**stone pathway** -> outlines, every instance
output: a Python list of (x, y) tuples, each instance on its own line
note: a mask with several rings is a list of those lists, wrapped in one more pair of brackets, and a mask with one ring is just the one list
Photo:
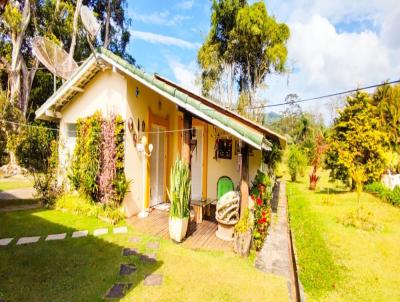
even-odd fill
[[(104, 297), (106, 299), (119, 299), (124, 297), (129, 289), (132, 287), (132, 283), (122, 283), (118, 282), (118, 283), (113, 284)], [(126, 257), (133, 256), (140, 256), (140, 261), (145, 264), (150, 264), (156, 263), (156, 254), (152, 253), (140, 254), (137, 248), (126, 247), (122, 249), (122, 255)], [(144, 276), (143, 285), (146, 286), (161, 286), (163, 282), (163, 274), (147, 274)], [(127, 276), (132, 274), (136, 272), (137, 268), (135, 264), (131, 263), (121, 263), (119, 272), (120, 276)], [(147, 242), (147, 248), (154, 250), (159, 249), (160, 243), (158, 242)], [(129, 239), (129, 242), (134, 243), (139, 243), (142, 239), (138, 237), (133, 237)]]
[[(35, 243), (39, 241), (41, 237), (39, 236), (32, 236), (30, 237), (26, 237), (16, 238), (16, 245), (22, 245)], [(46, 241), (63, 240), (68, 237), (67, 233), (62, 233), (60, 234), (51, 234), (44, 236)], [(78, 231), (74, 231), (71, 236), (71, 238), (78, 238), (87, 237), (90, 231), (87, 230), (82, 230)], [(109, 230), (108, 228), (101, 228), (93, 231), (93, 236), (98, 236), (108, 234)], [(0, 238), (0, 247), (4, 246), (8, 246), (15, 238)], [(127, 227), (117, 227), (113, 229), (113, 234), (123, 234), (128, 232)]]
[(280, 182), (278, 192), (275, 192), (277, 204), (272, 206), (273, 212), (272, 210), (271, 224), (269, 229), (269, 233), (260, 252), (258, 254), (255, 261), (255, 267), (260, 270), (287, 278), (289, 295), (293, 301), (295, 297), (295, 287), (293, 269), (290, 248), (290, 239), (288, 225), (287, 211), (286, 186), (285, 182)]
[(25, 199), (34, 199), (35, 193), (36, 195), (36, 190), (33, 188), (18, 188), (20, 189), (15, 189), (4, 191), (0, 191), (0, 200), (6, 200)]

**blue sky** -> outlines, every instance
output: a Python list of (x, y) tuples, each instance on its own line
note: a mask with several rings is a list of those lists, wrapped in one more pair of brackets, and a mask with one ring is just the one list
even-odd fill
[[(398, 32), (400, 25), (400, 7), (397, 0), (372, 0), (368, 1), (350, 0), (294, 0), (284, 1), (274, 0), (266, 2), (268, 12), (276, 17), (278, 21), (287, 23), (291, 30), (291, 37), (288, 44), (289, 56), (287, 64), (292, 73), (285, 75), (272, 75), (267, 78), (266, 83), (268, 88), (260, 94), (268, 104), (281, 103), (288, 93), (297, 93), (302, 99), (378, 83), (388, 79), (392, 80), (400, 78), (400, 36)], [(155, 72), (172, 79), (193, 90), (198, 90), (195, 80), (199, 72), (196, 61), (197, 51), (208, 32), (210, 24), (211, 2), (206, 0), (147, 1), (143, 0), (128, 1), (128, 10), (133, 22), (131, 28), (132, 38), (129, 47), (129, 51), (147, 72)], [(337, 100), (328, 100), (304, 104), (304, 109), (322, 113), (324, 117), (329, 118), (329, 104), (341, 103)], [(278, 112), (285, 108), (274, 108)]]

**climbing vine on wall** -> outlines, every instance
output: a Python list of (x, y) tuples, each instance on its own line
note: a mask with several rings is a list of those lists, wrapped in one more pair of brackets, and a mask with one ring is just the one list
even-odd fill
[(99, 111), (93, 115), (83, 119), (79, 119), (77, 123), (77, 137), (69, 178), (74, 189), (78, 190), (94, 201), (100, 201), (103, 203), (115, 203), (120, 204), (125, 196), (129, 184), (125, 178), (124, 167), (124, 123), (121, 117), (113, 115), (104, 118)]

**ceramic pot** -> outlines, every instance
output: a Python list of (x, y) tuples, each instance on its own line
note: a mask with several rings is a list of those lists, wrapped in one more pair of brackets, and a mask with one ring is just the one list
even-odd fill
[(177, 242), (181, 242), (185, 238), (188, 226), (188, 222), (189, 218), (183, 218), (169, 217), (169, 230), (170, 238), (175, 241)]

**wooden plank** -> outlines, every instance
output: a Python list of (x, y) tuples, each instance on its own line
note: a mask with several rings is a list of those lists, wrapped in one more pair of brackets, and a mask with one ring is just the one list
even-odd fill
[[(225, 242), (217, 238), (215, 234), (217, 227), (216, 223), (204, 219), (202, 224), (196, 224), (196, 230), (186, 238), (182, 245), (191, 249), (206, 249), (226, 251), (230, 251), (232, 248), (232, 242)], [(168, 212), (153, 210), (147, 218), (141, 219), (137, 217), (134, 217), (127, 220), (133, 227), (135, 229), (143, 233), (162, 238), (169, 239), (168, 218)]]

